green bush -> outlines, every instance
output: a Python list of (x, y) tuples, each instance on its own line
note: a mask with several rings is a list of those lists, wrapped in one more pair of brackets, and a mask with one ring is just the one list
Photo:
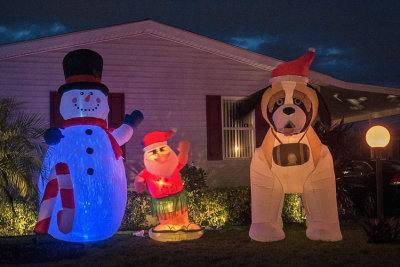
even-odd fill
[[(243, 225), (251, 223), (251, 206), (250, 187), (236, 187), (232, 188), (218, 188), (214, 189), (204, 188), (188, 192), (189, 200), (189, 212), (190, 220), (195, 223), (204, 226), (209, 226), (213, 227), (220, 226), (224, 226)], [(151, 197), (148, 195), (141, 195), (134, 192), (128, 192), (128, 201), (123, 221), (120, 230), (134, 230), (146, 228), (157, 223), (157, 219), (151, 216), (150, 205)], [(305, 218), (301, 203), (301, 200), (298, 194), (285, 195), (284, 206), (282, 212), (282, 218), (284, 222), (303, 222)]]
[(285, 196), (283, 209), (282, 210), (282, 216), (283, 222), (294, 222), (298, 223), (302, 222), (306, 219), (305, 215), (305, 211), (303, 206), (302, 203), (301, 194), (286, 194)]
[(20, 198), (16, 198), (13, 202), (13, 206), (16, 213), (14, 213), (9, 203), (3, 203), (0, 207), (0, 236), (15, 236), (28, 234), (32, 234), (35, 224), (36, 224), (38, 208), (37, 199), (33, 199), (25, 200)]
[[(203, 169), (187, 165), (181, 171), (182, 178), (185, 188), (188, 192), (189, 202), (189, 212), (190, 220), (195, 223), (204, 226), (209, 226), (242, 225), (251, 223), (251, 198), (250, 187), (215, 188), (215, 189), (208, 188), (206, 184), (206, 173)], [(133, 230), (142, 229), (158, 223), (156, 218), (151, 216), (150, 205), (151, 197), (148, 195), (141, 195), (134, 192), (128, 192), (128, 201), (124, 219), (121, 226), (121, 230)], [(305, 218), (299, 194), (285, 195), (284, 206), (282, 212), (282, 218), (284, 222), (302, 222)]]
[(180, 171), (185, 189), (190, 192), (196, 190), (204, 189), (207, 188), (206, 179), (207, 176), (205, 171), (201, 168), (191, 165), (190, 167), (187, 163), (181, 171)]
[[(208, 188), (205, 182), (206, 174), (201, 168), (197, 168), (193, 166), (185, 166), (182, 172), (183, 179), (189, 196), (189, 215), (191, 221), (203, 226), (224, 226), (243, 225), (251, 223), (251, 196), (250, 187), (216, 188), (214, 189)], [(9, 205), (2, 205), (0, 212), (0, 236), (31, 234), (36, 223), (38, 207), (36, 199), (25, 202), (20, 199), (14, 203), (16, 214), (14, 215)], [(150, 208), (151, 198), (149, 194), (139, 194), (133, 191), (128, 191), (127, 203), (124, 217), (121, 224), (120, 230), (135, 230), (147, 228), (158, 224), (157, 218), (152, 216)], [(284, 206), (282, 212), (282, 217), (284, 222), (302, 222), (304, 219), (304, 214), (301, 203), (301, 199), (298, 194), (285, 195)]]
[(124, 218), (122, 219), (120, 230), (133, 230), (142, 229), (151, 226), (151, 219), (150, 221), (151, 215), (150, 205), (151, 197), (147, 194), (139, 194), (133, 191), (128, 191), (127, 201)]

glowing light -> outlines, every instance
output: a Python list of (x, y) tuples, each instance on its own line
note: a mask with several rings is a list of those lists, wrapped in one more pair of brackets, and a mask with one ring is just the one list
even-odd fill
[(235, 148), (235, 152), (238, 152), (239, 151), (239, 147), (237, 146), (235, 146), (234, 150)]
[(388, 130), (384, 127), (379, 125), (371, 127), (367, 132), (366, 135), (366, 140), (369, 146), (374, 148), (377, 147), (386, 147), (390, 140), (390, 134)]

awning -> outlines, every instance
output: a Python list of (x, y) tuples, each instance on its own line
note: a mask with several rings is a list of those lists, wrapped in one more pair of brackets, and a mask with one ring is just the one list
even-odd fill
[[(320, 92), (329, 108), (333, 118), (339, 120), (343, 118), (345, 123), (360, 121), (390, 116), (400, 114), (400, 95), (382, 93), (367, 91), (350, 90), (334, 86), (320, 86)], [(400, 94), (400, 88), (398, 93)]]

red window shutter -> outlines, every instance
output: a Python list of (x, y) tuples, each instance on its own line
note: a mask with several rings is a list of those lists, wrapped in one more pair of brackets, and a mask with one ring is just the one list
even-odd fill
[[(110, 110), (108, 116), (108, 128), (116, 128), (120, 127), (123, 120), (124, 120), (125, 114), (125, 104), (124, 93), (109, 93), (108, 97), (108, 101)], [(126, 150), (125, 145), (121, 147), (123, 152), (123, 157), (126, 158)]]
[(56, 127), (61, 128), (64, 120), (60, 113), (60, 105), (61, 97), (57, 91), (51, 91), (50, 94), (50, 127)]
[(222, 120), (221, 113), (221, 96), (217, 95), (206, 95), (206, 109), (207, 131), (207, 160), (222, 160), (222, 127), (221, 118)]
[(256, 147), (262, 146), (261, 145), (267, 132), (269, 128), (269, 126), (267, 122), (265, 120), (262, 115), (261, 109), (261, 105), (258, 105), (255, 109), (255, 127), (256, 143)]
[(108, 117), (108, 127), (111, 128), (118, 128), (121, 124), (124, 119), (125, 111), (125, 106), (124, 93), (109, 93), (108, 97), (108, 101), (110, 109), (110, 111)]

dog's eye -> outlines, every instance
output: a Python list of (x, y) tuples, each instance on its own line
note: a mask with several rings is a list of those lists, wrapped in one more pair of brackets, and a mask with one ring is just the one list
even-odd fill
[(293, 103), (296, 105), (301, 105), (302, 103), (302, 101), (301, 100), (297, 98), (293, 98)]
[(284, 100), (285, 99), (281, 98), (276, 101), (276, 105), (280, 106), (284, 104)]

